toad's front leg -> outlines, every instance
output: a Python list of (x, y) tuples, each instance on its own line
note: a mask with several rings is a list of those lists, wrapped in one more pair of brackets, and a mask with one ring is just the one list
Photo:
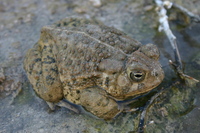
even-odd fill
[(93, 114), (98, 117), (107, 120), (114, 118), (120, 111), (118, 108), (118, 104), (112, 98), (108, 97), (107, 96), (105, 90), (102, 89), (96, 86), (94, 87), (88, 88), (81, 90), (79, 100), (79, 104), (83, 106), (85, 109)]

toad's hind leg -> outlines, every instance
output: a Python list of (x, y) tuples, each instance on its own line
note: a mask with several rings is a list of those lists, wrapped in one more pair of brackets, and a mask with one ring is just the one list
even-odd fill
[(40, 97), (46, 101), (55, 103), (61, 101), (59, 100), (63, 99), (63, 94), (62, 85), (59, 78), (58, 71), (53, 53), (52, 54), (52, 49), (48, 43), (44, 43), (40, 42), (40, 43), (35, 44), (33, 48), (28, 51), (25, 57), (24, 64), (24, 68), (26, 71), (30, 82), (33, 86), (34, 89), (36, 93)]
[(80, 98), (80, 104), (88, 111), (100, 118), (107, 120), (114, 118), (119, 112), (120, 114), (120, 110), (118, 110), (118, 105), (114, 99), (108, 97), (106, 91), (98, 87), (92, 87), (94, 88), (89, 88), (82, 90)]

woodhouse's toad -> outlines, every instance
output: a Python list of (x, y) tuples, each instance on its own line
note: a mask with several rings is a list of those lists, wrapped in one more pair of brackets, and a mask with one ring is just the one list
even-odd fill
[[(37, 95), (49, 103), (63, 106), (63, 99), (67, 99), (69, 102), (83, 106), (88, 111), (101, 118), (110, 119), (120, 112), (116, 100), (120, 100), (122, 101), (128, 98), (147, 92), (151, 90), (160, 84), (164, 77), (164, 73), (158, 60), (159, 58), (159, 52), (156, 46), (152, 44), (143, 45), (139, 42), (133, 39), (117, 29), (106, 26), (94, 20), (71, 18), (66, 18), (52, 25), (43, 27), (41, 31), (41, 35), (39, 41), (34, 46), (34, 47), (27, 52), (24, 62), (24, 67), (27, 73), (29, 79)], [(70, 105), (72, 110), (77, 111), (72, 105)]]

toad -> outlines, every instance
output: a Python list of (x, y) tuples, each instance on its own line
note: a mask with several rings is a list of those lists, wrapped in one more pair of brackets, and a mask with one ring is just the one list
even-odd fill
[(36, 94), (47, 102), (53, 110), (55, 105), (64, 106), (76, 112), (79, 112), (75, 105), (81, 105), (86, 110), (100, 118), (107, 119), (111, 119), (117, 115), (121, 110), (117, 101), (123, 101), (131, 97), (138, 96), (150, 91), (161, 83), (164, 77), (164, 73), (159, 62), (159, 52), (157, 47), (152, 44), (143, 45), (139, 42), (130, 37), (121, 31), (114, 28), (106, 26), (98, 21), (94, 20), (75, 18), (66, 18), (58, 22), (57, 22), (52, 25), (44, 26), (41, 31), (41, 35), (39, 41), (30, 49), (28, 51), (25, 57), (24, 66), (26, 72)]

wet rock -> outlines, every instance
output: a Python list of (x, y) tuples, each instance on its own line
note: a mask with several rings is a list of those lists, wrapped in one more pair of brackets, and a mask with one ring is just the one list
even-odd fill
[(192, 61), (192, 62), (195, 67), (200, 68), (200, 53), (198, 53)]
[(0, 67), (0, 83), (2, 83), (5, 79), (4, 71), (3, 68)]
[(145, 12), (146, 11), (149, 11), (153, 9), (155, 7), (152, 5), (148, 5), (144, 7)]
[(93, 6), (95, 7), (99, 7), (103, 4), (101, 4), (101, 0), (90, 0), (91, 3), (92, 1)]
[(10, 96), (11, 96), (11, 99), (14, 99), (17, 95), (18, 97), (19, 92), (21, 92), (22, 88), (22, 76), (21, 71), (20, 69), (16, 67), (10, 68), (1, 68), (0, 66), (0, 98), (4, 98)]
[(82, 14), (86, 13), (86, 9), (79, 7), (77, 7), (73, 10), (76, 12), (80, 14)]

